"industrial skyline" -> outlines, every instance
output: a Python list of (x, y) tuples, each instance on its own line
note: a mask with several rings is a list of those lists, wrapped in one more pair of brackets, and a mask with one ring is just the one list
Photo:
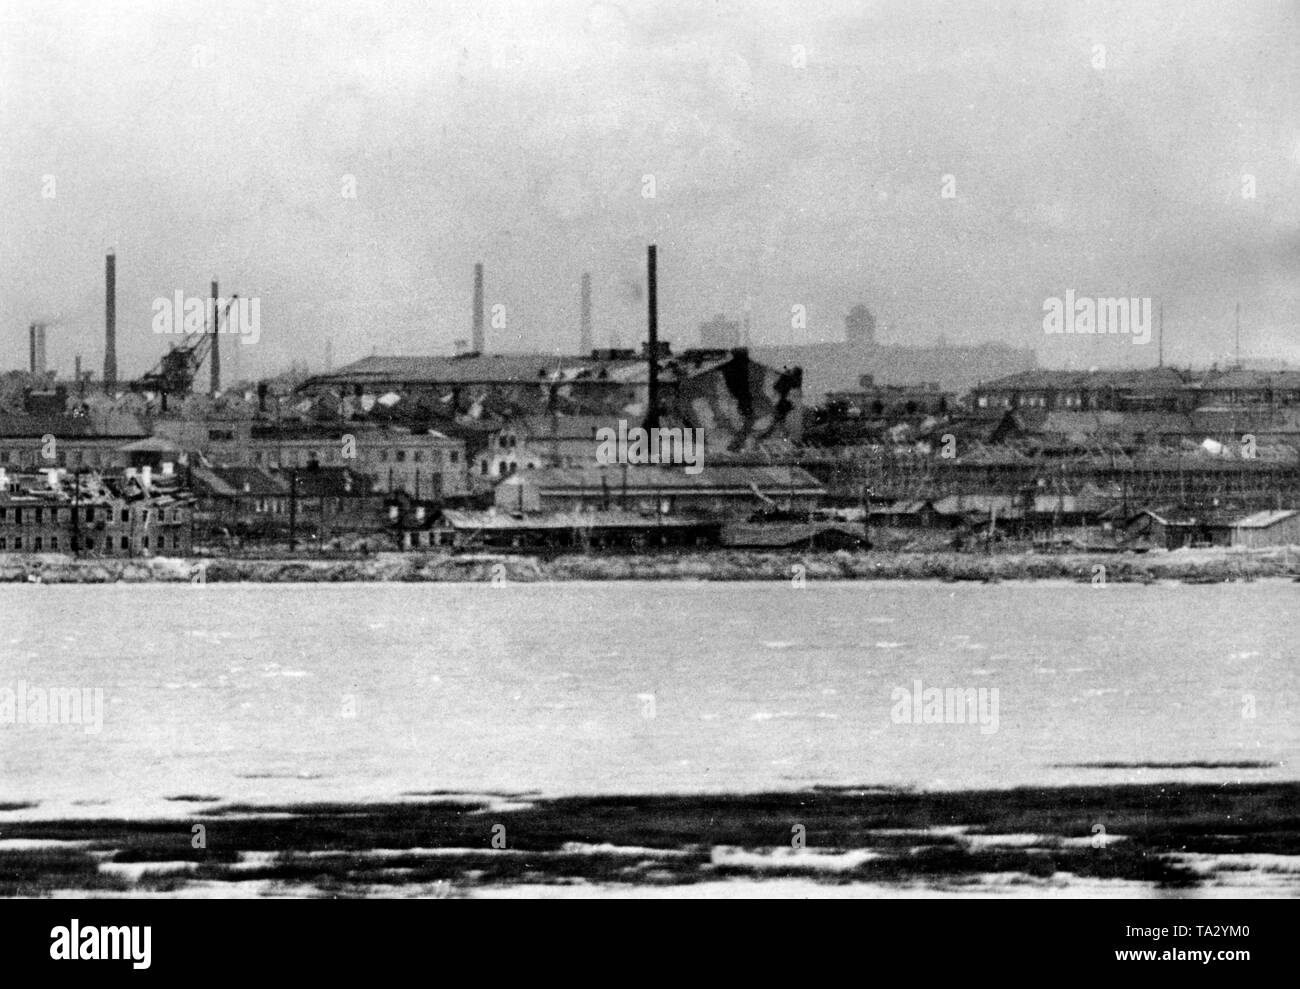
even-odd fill
[(1168, 361), (1204, 365), (1232, 354), (1236, 303), (1247, 355), (1297, 360), (1300, 169), (1296, 64), (1285, 48), (1297, 25), (1295, 7), (1252, 5), (1235, 12), (1228, 31), (1215, 10), (1155, 2), (1137, 12), (1103, 3), (971, 9), (968, 5), (836, 4), (813, 11), (721, 3), (705, 18), (676, 5), (496, 4), (393, 5), (392, 9), (200, 2), (177, 11), (150, 4), (108, 16), (75, 3), (0, 4), (0, 179), (6, 258), (0, 269), (0, 341), (19, 354), (31, 322), (63, 327), (48, 338), (51, 366), (104, 366), (99, 259), (111, 246), (119, 255), (116, 365), (122, 378), (138, 374), (159, 358), (148, 324), (150, 302), (179, 290), (201, 295), (212, 278), (262, 302), (267, 329), (260, 346), (240, 355), (247, 374), (272, 373), (294, 360), (343, 363), (370, 353), (449, 353), (469, 332), (469, 266), (487, 263), (486, 308), (505, 322), (492, 333), (502, 350), (571, 351), (578, 331), (581, 275), (590, 271), (595, 344), (643, 339), (643, 244), (661, 244), (663, 338), (683, 347), (712, 313), (751, 313), (754, 345), (842, 340), (844, 314), (860, 300), (876, 312), (885, 343), (992, 342), (1036, 348), (1044, 365), (1154, 364), (1154, 356), (1042, 336), (1041, 301), (1064, 293), (1151, 297), (1165, 308)]

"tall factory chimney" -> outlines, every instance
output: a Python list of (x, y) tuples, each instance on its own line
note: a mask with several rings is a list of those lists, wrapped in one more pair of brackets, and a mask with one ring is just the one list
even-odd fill
[(659, 421), (659, 397), (658, 364), (659, 354), (657, 316), (657, 252), (656, 245), (648, 245), (647, 261), (648, 279), (648, 338), (647, 347), (648, 369), (648, 401), (645, 428), (657, 428)]
[(581, 281), (580, 339), (579, 354), (583, 356), (590, 356), (594, 346), (592, 331), (591, 308), (591, 278), (590, 273), (583, 273)]
[(210, 393), (215, 397), (220, 390), (221, 373), (220, 350), (220, 313), (218, 305), (219, 292), (218, 281), (214, 278), (211, 283), (211, 298), (212, 326), (211, 330), (213, 337), (210, 355)]
[(34, 351), (33, 374), (44, 375), (47, 369), (46, 346), (46, 325), (41, 323), (37, 323), (33, 325), (34, 345)]
[(117, 384), (117, 372), (115, 326), (115, 254), (110, 250), (106, 257), (105, 275), (106, 279), (106, 346), (104, 364), (104, 382), (106, 390), (110, 390)]
[(37, 372), (36, 341), (36, 324), (29, 324), (29, 373), (34, 376)]
[(477, 353), (482, 354), (485, 348), (484, 331), (484, 284), (483, 263), (476, 263), (474, 270), (474, 287), (472, 341), (472, 350)]

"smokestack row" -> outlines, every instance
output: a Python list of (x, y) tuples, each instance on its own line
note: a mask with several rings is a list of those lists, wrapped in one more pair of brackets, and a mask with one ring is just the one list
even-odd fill
[(482, 263), (476, 263), (474, 270), (473, 322), (472, 331), (472, 350), (477, 353), (482, 354), (485, 348), (484, 331), (484, 276)]
[(217, 279), (213, 279), (211, 283), (212, 333), (212, 343), (210, 355), (210, 393), (215, 397), (220, 390), (221, 368), (219, 343), (220, 339), (220, 313), (218, 309), (218, 302), (219, 292)]
[(658, 333), (657, 284), (657, 246), (651, 243), (647, 250), (648, 336), (647, 348), (648, 366), (648, 401), (645, 427), (649, 429), (659, 427), (659, 392), (658, 369), (659, 352)]
[(32, 375), (44, 375), (47, 367), (45, 339), (46, 328), (44, 324), (34, 323), (29, 326), (29, 370)]
[(110, 251), (106, 257), (106, 346), (104, 364), (104, 383), (106, 389), (110, 390), (117, 384), (117, 373), (115, 329), (115, 255)]
[(591, 277), (589, 273), (583, 273), (581, 281), (580, 339), (579, 354), (585, 356), (590, 354), (594, 347), (592, 332), (591, 309)]

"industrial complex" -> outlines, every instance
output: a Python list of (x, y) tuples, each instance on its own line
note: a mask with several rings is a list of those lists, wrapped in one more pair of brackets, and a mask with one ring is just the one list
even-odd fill
[[(602, 549), (701, 546), (768, 547), (1167, 550), (1188, 546), (1264, 546), (1300, 543), (1300, 371), (1230, 367), (1068, 371), (1037, 368), (1033, 352), (1001, 347), (889, 348), (875, 343), (873, 315), (862, 305), (847, 314), (844, 345), (750, 347), (748, 324), (719, 315), (700, 326), (701, 347), (676, 352), (657, 335), (656, 249), (649, 248), (647, 337), (637, 349), (594, 346), (590, 274), (582, 275), (574, 353), (494, 353), (485, 329), (483, 263), (475, 264), (469, 340), (452, 355), (380, 355), (293, 379), (222, 382), (221, 336), (239, 332), (247, 317), (238, 295), (224, 299), (214, 278), (208, 299), (188, 301), (154, 366), (133, 379), (120, 376), (117, 358), (116, 254), (104, 258), (104, 363), (101, 377), (77, 362), (70, 378), (47, 368), (45, 323), (29, 325), (28, 368), (7, 372), (0, 419), (0, 552), (127, 556), (221, 553)], [(704, 439), (697, 470), (655, 462), (608, 463), (599, 456), (601, 435), (626, 435), (628, 425), (693, 431)]]

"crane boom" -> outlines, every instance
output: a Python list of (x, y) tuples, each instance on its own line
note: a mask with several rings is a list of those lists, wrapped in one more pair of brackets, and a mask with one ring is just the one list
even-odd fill
[(220, 331), (223, 321), (228, 327), (230, 308), (238, 298), (237, 294), (231, 297), (216, 318), (213, 333), (206, 332), (192, 336), (171, 348), (153, 368), (132, 384), (132, 389), (136, 391), (154, 391), (163, 394), (186, 394), (190, 391), (201, 367), (211, 350), (213, 343), (212, 334)]

